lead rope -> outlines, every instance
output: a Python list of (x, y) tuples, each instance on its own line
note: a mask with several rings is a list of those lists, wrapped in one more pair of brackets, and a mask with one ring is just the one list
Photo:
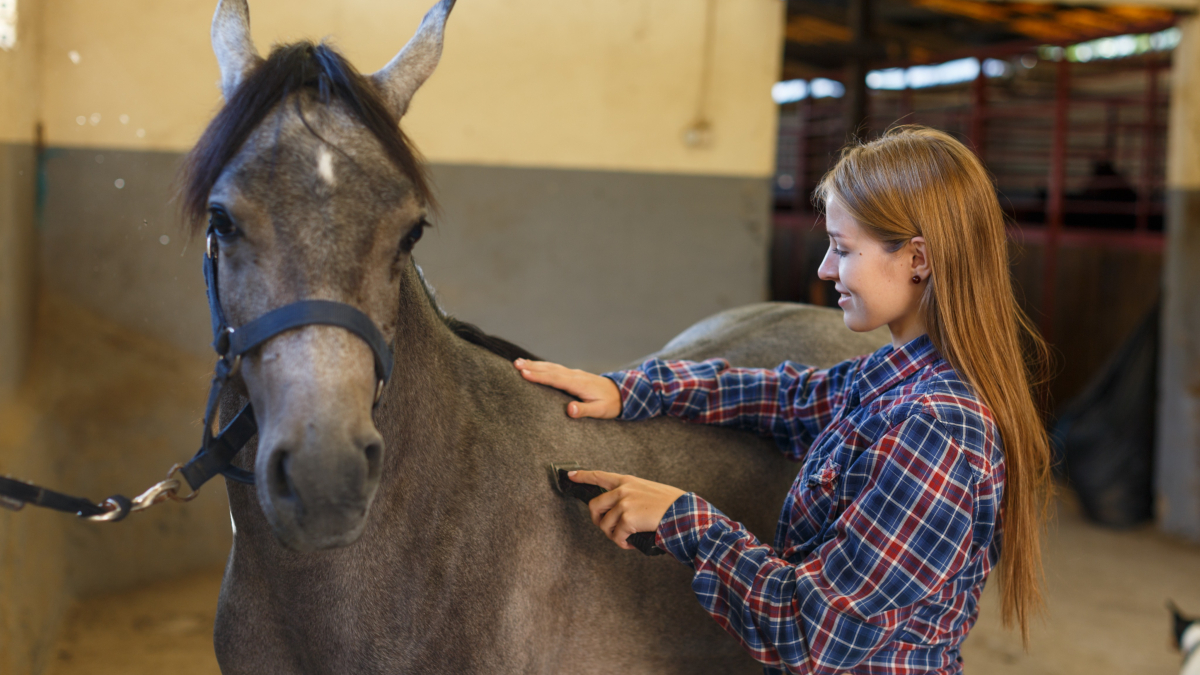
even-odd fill
[[(241, 353), (229, 358), (229, 336), (235, 331), (227, 326), (217, 295), (216, 253), (213, 247), (213, 234), (209, 231), (206, 241), (204, 272), (215, 336), (214, 346), (219, 356), (205, 409), (203, 434), (201, 448), (186, 465), (172, 464), (165, 478), (132, 499), (120, 494), (111, 496), (96, 504), (86, 498), (69, 495), (10, 477), (0, 477), (0, 506), (17, 512), (28, 504), (74, 514), (82, 519), (99, 522), (116, 522), (124, 519), (129, 513), (145, 510), (166, 501), (188, 502), (196, 497), (201, 486), (218, 473), (226, 472), (232, 480), (253, 483), (253, 475), (230, 465), (230, 461), (258, 430), (250, 405), (245, 406), (230, 424), (215, 437), (212, 433), (212, 424), (221, 389), (237, 371), (241, 361)], [(192, 490), (185, 496), (180, 494), (184, 480)]]

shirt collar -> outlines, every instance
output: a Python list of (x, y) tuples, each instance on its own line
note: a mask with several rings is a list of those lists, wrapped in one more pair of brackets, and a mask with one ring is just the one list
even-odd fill
[(864, 404), (882, 394), (940, 358), (927, 334), (923, 334), (898, 348), (886, 346), (868, 358), (860, 371), (857, 386), (860, 404)]

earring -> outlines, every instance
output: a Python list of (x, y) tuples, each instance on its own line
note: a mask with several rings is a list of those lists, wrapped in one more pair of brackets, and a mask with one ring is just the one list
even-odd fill
[(915, 284), (920, 284), (922, 280), (920, 276), (915, 274), (912, 278), (912, 282)]

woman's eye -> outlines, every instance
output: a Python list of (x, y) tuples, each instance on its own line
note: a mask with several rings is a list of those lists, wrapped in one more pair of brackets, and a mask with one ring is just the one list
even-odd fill
[(235, 236), (240, 232), (227, 213), (221, 209), (211, 209), (209, 216), (209, 227), (218, 237), (227, 238)]
[(830, 246), (830, 251), (834, 254), (840, 257), (845, 257), (847, 254), (847, 252), (843, 250), (837, 248), (835, 244), (831, 243)]

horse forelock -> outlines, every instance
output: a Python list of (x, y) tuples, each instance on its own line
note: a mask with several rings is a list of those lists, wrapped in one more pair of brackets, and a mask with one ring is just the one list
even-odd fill
[(254, 68), (208, 126), (201, 138), (185, 159), (179, 177), (179, 199), (183, 222), (193, 234), (202, 229), (207, 211), (209, 194), (224, 170), (271, 111), (291, 95), (309, 92), (322, 104), (336, 102), (379, 141), (387, 158), (411, 184), (416, 196), (431, 208), (436, 208), (430, 184), (419, 155), (390, 113), (375, 87), (330, 45), (302, 41), (275, 47), (268, 58)]
[[(387, 108), (375, 86), (330, 45), (304, 41), (274, 47), (269, 57), (254, 67), (211, 122), (182, 165), (179, 181), (180, 204), (185, 225), (195, 234), (203, 228), (210, 194), (222, 175), (280, 103), (294, 95), (303, 96), (330, 109), (342, 110), (380, 142), (388, 161), (411, 183), (411, 191), (431, 209), (437, 209), (430, 184), (420, 157)], [(458, 337), (510, 360), (517, 358), (538, 359), (527, 350), (488, 333), (443, 311), (432, 288), (417, 266), (423, 290), (439, 318)], [(314, 157), (313, 172), (330, 188), (337, 180), (333, 173), (333, 158), (324, 144)], [(273, 147), (260, 149), (272, 173), (280, 148), (277, 143)], [(295, 106), (305, 130), (318, 139), (325, 140), (302, 114), (299, 98)], [(354, 163), (352, 158), (331, 145), (337, 155)], [(345, 239), (347, 231), (339, 228), (338, 237)]]

